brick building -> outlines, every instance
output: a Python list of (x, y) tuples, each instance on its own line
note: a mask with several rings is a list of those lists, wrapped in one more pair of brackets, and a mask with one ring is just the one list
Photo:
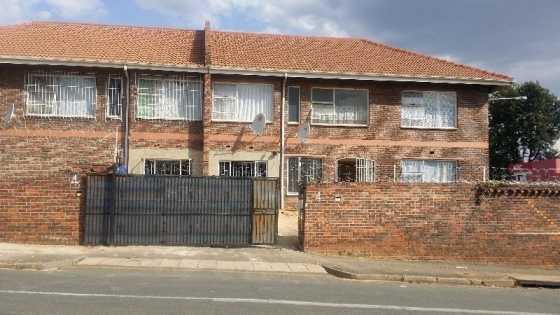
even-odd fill
[[(481, 177), (488, 160), (488, 93), (512, 82), (509, 77), (360, 39), (293, 36), (224, 32), (209, 29), (191, 30), (68, 23), (39, 22), (0, 27), (0, 112), (4, 118), (0, 126), (0, 240), (52, 243), (76, 243), (80, 236), (81, 179), (83, 174), (109, 171), (117, 164), (132, 174), (152, 174), (281, 177), (285, 208), (294, 208), (298, 180), (367, 182), (396, 177), (408, 181), (451, 181), (460, 176)], [(251, 123), (260, 112), (266, 117), (266, 128), (260, 136), (251, 131)], [(308, 134), (303, 143), (298, 134)]]

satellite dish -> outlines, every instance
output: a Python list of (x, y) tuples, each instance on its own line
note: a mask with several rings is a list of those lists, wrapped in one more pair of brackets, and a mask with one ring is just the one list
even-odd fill
[(266, 124), (266, 118), (264, 114), (260, 113), (255, 116), (255, 117), (252, 123), (251, 124), (251, 130), (258, 136), (263, 135)]
[(301, 144), (302, 143), (306, 143), (306, 142), (309, 137), (311, 128), (310, 123), (309, 121), (308, 121), (301, 125), (300, 125), (297, 132), (297, 136)]
[(5, 115), (3, 119), (3, 123), (6, 125), (10, 125), (9, 124), (13, 119), (15, 116), (15, 106), (13, 103), (12, 105), (8, 110)]

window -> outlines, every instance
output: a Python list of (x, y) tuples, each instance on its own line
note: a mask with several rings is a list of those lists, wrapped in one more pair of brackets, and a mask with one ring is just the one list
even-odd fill
[(299, 123), (300, 105), (300, 91), (299, 87), (295, 87), (291, 86), (292, 87), (288, 87), (288, 122), (292, 122)]
[(164, 175), (187, 176), (191, 175), (191, 160), (159, 160), (145, 159), (145, 175)]
[(26, 101), (26, 114), (32, 116), (94, 118), (95, 116), (96, 94), (96, 80), (94, 76), (79, 75), (73, 74), (45, 73), (32, 73), (27, 76), (25, 87), (27, 96)]
[(456, 128), (456, 92), (445, 92), (425, 91), (423, 92), (405, 92), (402, 94), (401, 121), (401, 127), (427, 128)]
[(457, 166), (455, 161), (422, 160), (403, 160), (401, 163), (401, 180), (404, 182), (424, 182), (443, 183), (456, 181), (456, 170)]
[(322, 160), (315, 158), (293, 157), (288, 159), (288, 187), (287, 192), (290, 194), (297, 194), (299, 191), (299, 184), (303, 182), (316, 182), (321, 181), (322, 177)]
[(352, 158), (350, 159), (343, 159), (337, 161), (337, 181), (342, 182), (374, 182), (375, 168), (374, 161), (366, 159), (356, 158)]
[(322, 124), (366, 125), (368, 122), (368, 90), (334, 89), (312, 88), (312, 122)]
[(107, 116), (111, 118), (121, 118), (122, 102), (122, 79), (118, 78), (110, 77), (108, 81), (107, 94)]
[(266, 84), (232, 84), (214, 83), (213, 109), (212, 118), (216, 120), (242, 122), (252, 122), (257, 114), (262, 113), (265, 115), (267, 123), (272, 120), (272, 85)]
[(201, 84), (199, 80), (195, 79), (179, 79), (157, 78), (139, 78), (138, 85), (137, 117), (145, 119), (194, 120), (201, 120)]
[(219, 161), (219, 176), (245, 177), (267, 177), (267, 161)]

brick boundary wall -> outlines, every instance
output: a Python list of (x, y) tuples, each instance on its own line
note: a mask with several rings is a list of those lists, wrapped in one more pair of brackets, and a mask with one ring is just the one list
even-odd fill
[(305, 201), (305, 209), (300, 216), (300, 240), (305, 251), (331, 255), (347, 255), (386, 258), (429, 260), (449, 260), (479, 262), (493, 262), (538, 265), (560, 265), (560, 186), (494, 185), (489, 183), (475, 184), (416, 184), (394, 183), (363, 184), (357, 183), (328, 183), (324, 184), (310, 184), (301, 196)]

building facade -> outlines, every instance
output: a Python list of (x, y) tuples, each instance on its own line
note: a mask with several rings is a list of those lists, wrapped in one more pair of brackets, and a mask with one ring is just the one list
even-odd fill
[[(205, 29), (200, 31), (61, 23), (31, 23), (0, 28), (0, 38), (5, 43), (0, 50), (0, 112), (4, 117), (0, 130), (0, 240), (46, 243), (77, 243), (81, 234), (80, 215), (85, 174), (114, 172), (191, 176), (265, 176), (281, 178), (284, 209), (295, 209), (300, 181), (404, 181), (443, 182), (461, 179), (482, 179), (488, 162), (488, 94), (500, 86), (510, 84), (512, 78), (363, 40), (222, 32)], [(264, 115), (265, 127), (262, 133), (255, 133), (251, 124), (258, 115)]]

